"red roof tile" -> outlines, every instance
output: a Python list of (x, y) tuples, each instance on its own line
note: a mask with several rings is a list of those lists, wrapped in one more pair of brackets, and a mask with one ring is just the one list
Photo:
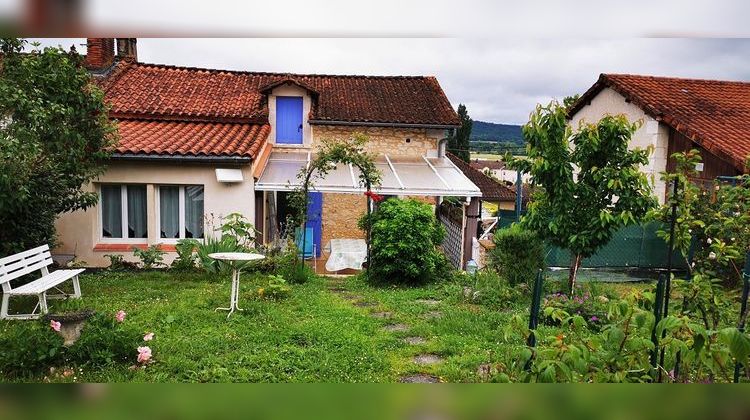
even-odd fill
[(448, 152), (446, 154), (450, 159), (482, 192), (482, 199), (486, 200), (507, 201), (513, 201), (517, 198), (515, 191), (492, 178), (486, 175), (481, 171), (472, 167), (472, 166), (453, 154)]
[(157, 155), (198, 156), (225, 156), (254, 157), (270, 132), (270, 126), (257, 124), (192, 122), (143, 120), (120, 120), (118, 123), (120, 140), (115, 152), (123, 154)]
[(750, 82), (707, 80), (615, 74), (601, 74), (599, 79), (571, 108), (568, 115), (572, 116), (587, 104), (605, 87), (610, 87), (638, 106), (655, 119), (662, 121), (725, 161), (729, 162), (742, 172), (746, 171), (745, 163), (750, 153)]
[(381, 77), (359, 76), (303, 75), (213, 70), (127, 62), (117, 64), (102, 86), (112, 107), (111, 113), (115, 116), (169, 119), (207, 120), (229, 122), (267, 123), (267, 109), (261, 89), (282, 81), (291, 80), (318, 93), (310, 118), (311, 123), (353, 122), (458, 126), (458, 118), (450, 103), (434, 77), (412, 76), (387, 76)]
[(481, 171), (486, 168), (492, 170), (500, 170), (505, 169), (505, 163), (499, 160), (474, 159), (469, 163), (473, 168)]

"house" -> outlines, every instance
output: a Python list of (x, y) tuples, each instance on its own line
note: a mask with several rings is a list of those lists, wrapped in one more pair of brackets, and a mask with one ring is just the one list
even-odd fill
[[(475, 158), (470, 161), (471, 167), (480, 171), (489, 173), (495, 178), (500, 180), (506, 183), (506, 185), (514, 185), (517, 181), (517, 171), (511, 168), (508, 168), (502, 160), (482, 159)], [(531, 175), (526, 173), (522, 175), (522, 181), (527, 184), (530, 181)]]
[(690, 79), (618, 74), (601, 74), (597, 82), (581, 96), (568, 112), (569, 121), (575, 128), (581, 121), (594, 122), (608, 114), (624, 114), (631, 121), (639, 121), (643, 123), (631, 140), (632, 147), (653, 148), (648, 166), (643, 168), (644, 172), (651, 176), (657, 198), (664, 203), (668, 187), (658, 178), (661, 172), (674, 170), (675, 162), (670, 157), (673, 153), (696, 149), (701, 152), (703, 163), (699, 176), (693, 181), (704, 184), (709, 183), (719, 176), (735, 176), (749, 171), (746, 164), (750, 151), (750, 82)]
[[(515, 210), (516, 193), (513, 187), (505, 184), (485, 174), (483, 170), (477, 169), (475, 164), (476, 160), (467, 163), (451, 153), (446, 153), (449, 158), (463, 173), (468, 178), (482, 191), (481, 202), (488, 202), (496, 204), (498, 210), (513, 211)], [(486, 215), (482, 217), (492, 217), (492, 214)]]
[[(57, 252), (74, 255), (94, 266), (108, 265), (106, 254), (121, 254), (132, 259), (132, 248), (156, 244), (170, 252), (180, 238), (202, 238), (219, 225), (221, 217), (236, 211), (246, 217), (260, 229), (262, 242), (273, 242), (291, 228), (285, 225), (289, 193), (298, 184), (297, 173), (306, 165), (324, 139), (346, 139), (358, 132), (370, 137), (366, 149), (375, 155), (384, 180), (377, 193), (388, 196), (417, 197), (433, 202), (444, 196), (478, 197), (482, 193), (445, 155), (446, 134), (459, 125), (458, 117), (434, 76), (380, 76), (310, 75), (217, 70), (142, 63), (137, 60), (137, 39), (89, 38), (86, 64), (100, 85), (111, 108), (110, 115), (118, 124), (119, 140), (105, 173), (83, 188), (99, 193), (101, 199), (96, 207), (61, 215), (56, 225), (61, 245)], [(355, 225), (367, 206), (363, 187), (357, 183), (355, 168), (340, 165), (323, 179), (316, 180), (310, 202), (308, 228), (312, 228), (318, 252), (333, 238), (361, 238), (363, 234)]]

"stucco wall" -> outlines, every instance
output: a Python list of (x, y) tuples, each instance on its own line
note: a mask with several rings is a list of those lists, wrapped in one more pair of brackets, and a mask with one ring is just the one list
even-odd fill
[(642, 167), (642, 171), (647, 174), (654, 189), (654, 193), (662, 204), (665, 199), (665, 184), (660, 179), (660, 173), (666, 170), (668, 151), (668, 143), (669, 131), (667, 126), (644, 113), (641, 109), (632, 103), (627, 102), (623, 96), (610, 88), (605, 88), (596, 96), (592, 99), (591, 104), (583, 107), (571, 120), (571, 125), (575, 129), (582, 120), (590, 123), (594, 123), (607, 114), (612, 115), (624, 114), (631, 122), (642, 121), (642, 125), (633, 136), (630, 146), (634, 148), (638, 147), (642, 148), (653, 147), (649, 165)]
[(320, 146), (322, 140), (343, 140), (351, 138), (353, 134), (358, 132), (368, 136), (369, 142), (364, 146), (367, 151), (376, 154), (387, 154), (392, 157), (403, 157), (407, 156), (418, 157), (425, 155), (437, 155), (438, 141), (445, 137), (445, 132), (441, 130), (405, 128), (374, 127), (356, 126), (313, 125), (312, 130), (313, 134), (312, 143), (313, 149)]
[[(94, 182), (83, 187), (87, 191), (98, 191), (99, 183), (147, 184), (147, 194), (148, 239), (137, 241), (144, 244), (155, 244), (168, 242), (159, 237), (156, 226), (156, 201), (155, 186), (167, 184), (178, 185), (204, 185), (204, 213), (217, 227), (221, 217), (233, 212), (239, 212), (253, 222), (254, 214), (253, 180), (249, 164), (242, 168), (244, 182), (230, 184), (217, 182), (215, 172), (215, 168), (231, 168), (231, 166), (197, 165), (132, 162), (127, 163), (113, 162), (107, 171)], [(99, 205), (86, 210), (62, 214), (56, 222), (58, 237), (61, 244), (55, 252), (65, 254), (74, 254), (90, 266), (107, 266), (109, 261), (104, 254), (121, 254), (126, 256), (126, 260), (136, 261), (131, 252), (95, 251), (94, 246), (104, 244), (110, 246), (127, 242), (113, 238), (102, 239), (99, 218)], [(175, 256), (171, 251), (165, 260), (170, 263)], [(133, 245), (134, 239), (128, 241), (128, 248)], [(208, 222), (205, 227), (207, 232), (209, 227)]]

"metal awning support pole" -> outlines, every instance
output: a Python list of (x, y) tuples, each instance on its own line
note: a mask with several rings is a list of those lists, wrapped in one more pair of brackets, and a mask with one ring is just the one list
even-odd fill
[(517, 170), (516, 189), (516, 201), (515, 205), (516, 209), (516, 222), (520, 221), (522, 204), (523, 193), (522, 182), (522, 174), (521, 170)]
[[(748, 296), (750, 293), (750, 250), (746, 255), (745, 266), (743, 272), (743, 288), (741, 298), (741, 308), (738, 323), (738, 329), (740, 333), (744, 333), (748, 314), (748, 310), (747, 306), (748, 302)], [(739, 361), (737, 361), (734, 370), (734, 382), (738, 384), (739, 380), (740, 372), (742, 365)], [(748, 369), (746, 365), (744, 369)]]

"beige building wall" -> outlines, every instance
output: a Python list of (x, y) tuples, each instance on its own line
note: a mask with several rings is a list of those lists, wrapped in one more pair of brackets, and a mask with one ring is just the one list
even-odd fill
[(606, 88), (593, 98), (590, 104), (583, 107), (580, 111), (576, 113), (571, 121), (571, 126), (575, 129), (582, 120), (588, 123), (594, 123), (606, 115), (614, 115), (623, 114), (632, 122), (639, 121), (643, 123), (633, 136), (630, 146), (632, 148), (653, 148), (648, 166), (642, 167), (642, 171), (648, 175), (654, 191), (660, 203), (664, 203), (666, 188), (665, 184), (660, 178), (660, 173), (666, 171), (669, 132), (667, 126), (646, 114), (642, 109), (626, 100), (622, 95), (610, 88)]
[(360, 217), (365, 213), (367, 208), (366, 199), (365, 195), (351, 194), (323, 193), (322, 218), (321, 246), (325, 247), (331, 239), (358, 238), (365, 238), (365, 233), (357, 227), (357, 223)]
[[(215, 168), (237, 168), (236, 166), (140, 162), (113, 162), (109, 166), (108, 170), (95, 181), (83, 187), (87, 191), (97, 191), (101, 183), (132, 184), (145, 184), (147, 188), (148, 239), (131, 239), (101, 238), (100, 209), (99, 205), (90, 208), (60, 215), (56, 223), (56, 227), (60, 244), (55, 252), (63, 254), (75, 254), (78, 260), (85, 261), (88, 266), (106, 266), (110, 263), (104, 254), (121, 254), (129, 261), (137, 261), (131, 250), (136, 244), (165, 244), (170, 241), (159, 237), (156, 221), (157, 217), (156, 187), (160, 185), (204, 185), (204, 213), (206, 222), (204, 228), (207, 234), (211, 224), (218, 228), (222, 217), (233, 212), (238, 212), (244, 215), (250, 222), (254, 222), (254, 192), (253, 179), (250, 164), (239, 167), (243, 173), (243, 183), (221, 183), (216, 180)], [(170, 263), (176, 256), (174, 252), (170, 252), (165, 258), (165, 262)], [(112, 251), (119, 246), (124, 251)], [(109, 248), (99, 250), (94, 248)]]

